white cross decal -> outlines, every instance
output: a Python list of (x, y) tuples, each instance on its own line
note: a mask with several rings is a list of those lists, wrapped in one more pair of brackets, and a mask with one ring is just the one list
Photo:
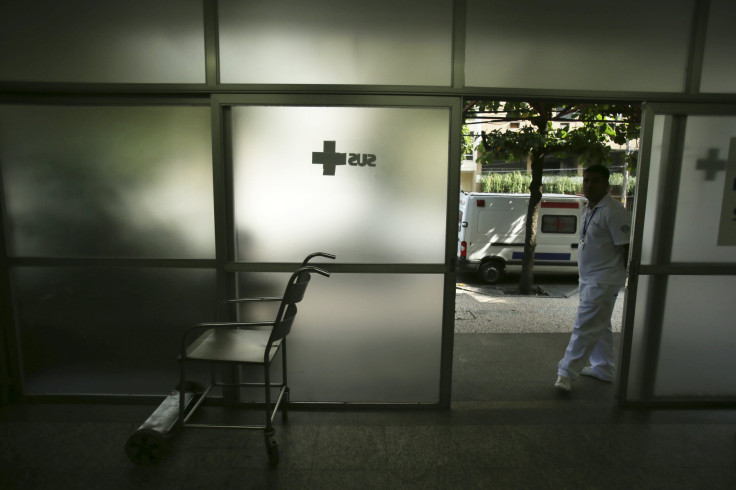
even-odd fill
[(336, 165), (346, 165), (346, 153), (336, 153), (336, 141), (324, 141), (323, 146), (323, 152), (312, 152), (312, 164), (323, 164), (323, 175), (335, 175)]
[(727, 161), (718, 159), (719, 150), (714, 148), (708, 149), (708, 157), (704, 159), (697, 159), (696, 169), (705, 171), (705, 180), (710, 181), (715, 180), (717, 172), (725, 170)]

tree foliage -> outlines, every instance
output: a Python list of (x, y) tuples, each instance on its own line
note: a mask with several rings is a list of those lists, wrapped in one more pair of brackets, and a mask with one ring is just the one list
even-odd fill
[[(640, 109), (637, 105), (617, 104), (564, 104), (488, 101), (471, 101), (466, 105), (465, 120), (520, 122), (525, 121), (531, 124), (516, 129), (484, 131), (476, 148), (481, 163), (491, 163), (497, 161), (524, 161), (531, 155), (547, 155), (561, 158), (576, 156), (583, 165), (610, 162), (611, 144), (623, 145), (628, 141), (638, 138), (640, 122)], [(627, 166), (632, 170), (636, 163), (636, 152), (631, 152), (627, 157)], [(580, 124), (569, 127), (555, 126), (555, 122)]]

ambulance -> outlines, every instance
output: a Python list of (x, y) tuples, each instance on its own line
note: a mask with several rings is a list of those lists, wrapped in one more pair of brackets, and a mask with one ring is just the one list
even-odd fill
[[(482, 281), (489, 284), (496, 284), (508, 273), (520, 273), (524, 248), (526, 215), (530, 194), (467, 193), (461, 191), (458, 224), (458, 241), (457, 258), (458, 272), (476, 272)], [(537, 228), (537, 242), (534, 260), (534, 273), (563, 273), (577, 274), (577, 259), (582, 208), (588, 202), (584, 197), (559, 194), (545, 194), (541, 200)]]

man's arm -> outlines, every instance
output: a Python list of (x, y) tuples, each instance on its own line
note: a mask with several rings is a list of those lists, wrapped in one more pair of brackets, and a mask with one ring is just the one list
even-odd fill
[(614, 245), (621, 247), (621, 251), (623, 258), (624, 267), (628, 268), (628, 262), (631, 234), (631, 230), (630, 226), (631, 220), (630, 214), (622, 206), (612, 208), (608, 226)]

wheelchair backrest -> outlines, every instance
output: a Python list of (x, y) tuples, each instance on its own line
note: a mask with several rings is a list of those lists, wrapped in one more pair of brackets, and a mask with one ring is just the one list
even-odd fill
[(270, 350), (271, 345), (275, 342), (282, 339), (289, 334), (297, 312), (296, 304), (303, 299), (311, 278), (310, 272), (317, 273), (326, 277), (330, 277), (330, 273), (316, 267), (310, 266), (304, 266), (292, 274), (287, 285), (281, 304), (278, 311), (276, 320), (270, 336), (267, 350)]
[(285, 313), (282, 318), (275, 323), (270, 336), (269, 342), (272, 343), (282, 339), (289, 334), (297, 313), (297, 305), (293, 303), (288, 305)]
[(304, 297), (305, 292), (310, 281), (311, 277), (310, 272), (302, 270), (293, 276), (287, 286), (283, 299), (283, 304), (294, 304), (300, 302)]

